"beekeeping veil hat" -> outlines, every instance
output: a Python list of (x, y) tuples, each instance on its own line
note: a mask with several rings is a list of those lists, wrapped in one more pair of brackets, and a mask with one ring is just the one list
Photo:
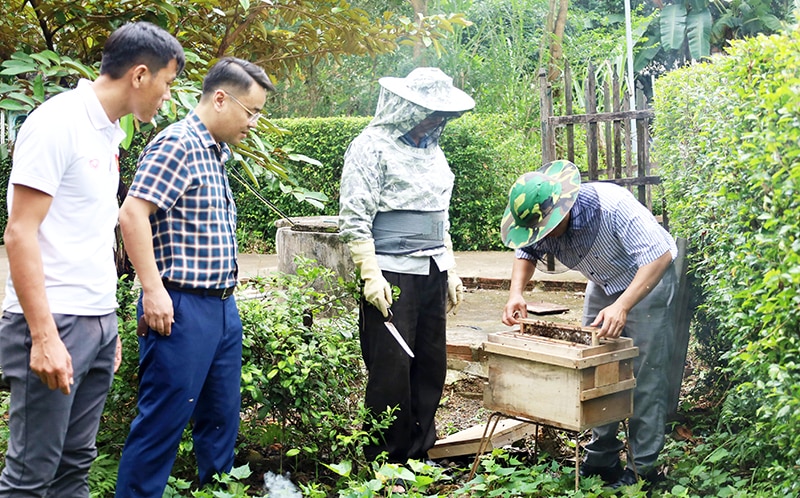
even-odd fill
[(387, 90), (413, 103), (430, 110), (448, 113), (461, 113), (472, 109), (475, 105), (474, 100), (467, 94), (453, 85), (451, 78), (438, 68), (432, 67), (421, 67), (413, 70), (405, 78), (391, 77), (384, 77), (379, 79), (379, 84)]

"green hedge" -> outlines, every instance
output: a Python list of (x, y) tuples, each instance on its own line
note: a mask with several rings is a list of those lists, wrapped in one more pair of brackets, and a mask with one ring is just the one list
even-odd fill
[[(507, 190), (515, 178), (523, 172), (537, 167), (541, 162), (537, 136), (527, 140), (521, 132), (513, 130), (509, 120), (505, 116), (468, 114), (448, 124), (440, 142), (456, 178), (450, 213), (455, 250), (495, 250), (503, 248), (499, 235), (499, 225), (507, 198)], [(324, 192), (330, 200), (321, 211), (306, 203), (300, 203), (292, 195), (281, 193), (268, 184), (260, 192), (290, 216), (338, 215), (339, 184), (345, 150), (351, 141), (369, 122), (370, 118), (277, 119), (276, 124), (290, 131), (290, 135), (273, 137), (274, 143), (322, 161), (322, 167), (302, 163), (294, 164), (294, 176), (300, 185), (311, 190)], [(275, 232), (274, 222), (280, 217), (265, 206), (243, 187), (233, 182), (239, 214), (240, 241), (244, 246), (261, 244), (271, 250)]]
[(688, 237), (693, 245), (692, 269), (705, 299), (699, 317), (701, 336), (709, 350), (717, 350), (717, 363), (733, 383), (724, 396), (716, 440), (729, 455), (724, 464), (751, 476), (756, 488), (767, 490), (774, 496), (798, 496), (800, 489), (800, 30), (783, 35), (757, 38), (734, 43), (726, 57), (671, 73), (657, 80), (654, 105), (656, 115), (654, 156), (661, 165), (671, 218), (676, 234)]

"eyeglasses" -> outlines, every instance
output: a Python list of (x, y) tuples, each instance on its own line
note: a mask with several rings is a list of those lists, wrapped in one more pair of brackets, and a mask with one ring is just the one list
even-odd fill
[(254, 123), (258, 121), (262, 116), (262, 112), (255, 112), (251, 110), (240, 101), (233, 95), (229, 93), (225, 92), (227, 96), (228, 96), (242, 108), (246, 111), (249, 116), (249, 122)]

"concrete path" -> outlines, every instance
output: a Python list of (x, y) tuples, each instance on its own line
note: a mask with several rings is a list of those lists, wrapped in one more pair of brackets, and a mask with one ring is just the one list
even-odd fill
[[(455, 253), (456, 265), (456, 271), (468, 287), (501, 288), (507, 288), (510, 281), (513, 263), (515, 259), (513, 250), (507, 251), (468, 251)], [(274, 254), (239, 254), (240, 273), (243, 277), (264, 276), (276, 271), (278, 267), (278, 257)], [(536, 280), (542, 282), (551, 282), (556, 286), (561, 283), (568, 287), (572, 284), (579, 287), (585, 285), (586, 279), (577, 271), (567, 271), (562, 273), (552, 274), (537, 272), (535, 276)]]

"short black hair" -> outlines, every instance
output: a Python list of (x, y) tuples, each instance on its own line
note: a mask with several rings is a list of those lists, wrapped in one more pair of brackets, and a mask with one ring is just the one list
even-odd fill
[(178, 73), (184, 68), (185, 62), (184, 52), (179, 42), (173, 36), (163, 29), (153, 24), (146, 22), (134, 22), (123, 25), (111, 34), (104, 45), (100, 73), (109, 75), (112, 79), (120, 79), (132, 67), (139, 64), (144, 64), (151, 72), (156, 73), (168, 65), (171, 60), (176, 60)]
[(221, 87), (227, 87), (245, 92), (249, 89), (254, 81), (263, 88), (269, 91), (275, 91), (275, 87), (263, 69), (257, 65), (242, 59), (231, 57), (224, 57), (217, 62), (208, 72), (203, 82), (202, 93), (204, 96), (212, 93)]

